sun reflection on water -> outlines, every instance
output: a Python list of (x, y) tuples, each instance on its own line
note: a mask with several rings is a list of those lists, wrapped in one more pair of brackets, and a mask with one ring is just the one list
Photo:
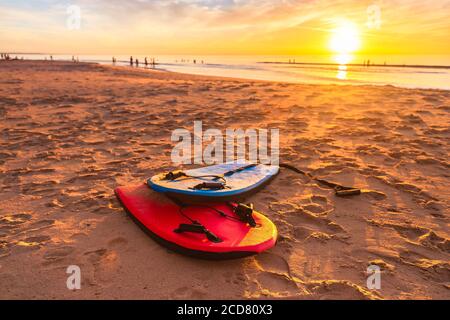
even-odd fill
[(353, 56), (351, 54), (347, 53), (342, 53), (335, 56), (334, 57), (334, 61), (339, 64), (336, 76), (337, 79), (342, 80), (346, 80), (347, 78), (347, 64), (348, 64), (353, 60)]
[(338, 70), (337, 75), (336, 77), (340, 80), (346, 80), (347, 78), (347, 66), (343, 65), (339, 65), (341, 66), (338, 66)]

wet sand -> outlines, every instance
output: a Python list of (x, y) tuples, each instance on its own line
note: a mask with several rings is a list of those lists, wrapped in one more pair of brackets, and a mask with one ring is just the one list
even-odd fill
[[(230, 299), (253, 298), (328, 299), (450, 299), (450, 248), (449, 235), (450, 179), (449, 171), (450, 91), (367, 86), (304, 85), (208, 77), (117, 67), (59, 62), (0, 61), (0, 299), (74, 299), (97, 298), (128, 299)], [(266, 188), (249, 199), (278, 226), (279, 243), (268, 252), (244, 259), (218, 262), (193, 259), (168, 251), (149, 238), (126, 216), (112, 190), (119, 185), (138, 184), (157, 172), (174, 168), (170, 160), (172, 130), (182, 127), (192, 131), (193, 120), (203, 120), (203, 128), (280, 128), (281, 159), (311, 172), (315, 175), (347, 185), (354, 185), (371, 191), (350, 199), (336, 198), (332, 191), (285, 170)], [(66, 288), (66, 268), (70, 265), (81, 266), (82, 290), (71, 291)], [(368, 290), (366, 269), (371, 263), (381, 267), (381, 290)]]

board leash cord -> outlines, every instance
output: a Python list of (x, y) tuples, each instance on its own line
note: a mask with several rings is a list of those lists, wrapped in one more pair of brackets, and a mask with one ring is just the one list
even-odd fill
[(280, 168), (284, 168), (305, 176), (312, 180), (316, 181), (320, 184), (330, 188), (334, 190), (336, 196), (343, 197), (357, 195), (361, 195), (361, 189), (353, 187), (342, 186), (342, 185), (322, 179), (314, 177), (314, 176), (307, 172), (297, 168), (289, 164), (285, 163), (280, 163), (279, 166)]

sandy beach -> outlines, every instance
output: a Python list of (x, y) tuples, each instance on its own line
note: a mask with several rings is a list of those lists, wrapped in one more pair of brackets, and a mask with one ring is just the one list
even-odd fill
[[(449, 231), (450, 195), (450, 90), (403, 89), (390, 86), (349, 86), (293, 84), (210, 77), (80, 63), (40, 61), (0, 61), (0, 299), (241, 299), (264, 298), (310, 299), (450, 299), (450, 235)], [(204, 128), (280, 128), (281, 160), (308, 170), (315, 175), (347, 185), (355, 185), (369, 191), (358, 197), (338, 199), (331, 190), (285, 170), (266, 188), (249, 199), (258, 210), (274, 221), (279, 231), (278, 243), (274, 248), (260, 255), (229, 261), (203, 261), (174, 253), (157, 244), (138, 228), (126, 214), (114, 196), (114, 188), (121, 185), (138, 184), (156, 173), (174, 168), (170, 158), (172, 129), (181, 128), (192, 129), (194, 120), (202, 120)], [(82, 290), (70, 291), (66, 286), (68, 265), (79, 265), (82, 273)], [(366, 269), (372, 263), (381, 267), (381, 290), (368, 290)]]

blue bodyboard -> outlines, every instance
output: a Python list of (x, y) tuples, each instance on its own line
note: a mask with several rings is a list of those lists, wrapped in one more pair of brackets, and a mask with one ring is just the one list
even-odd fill
[[(253, 165), (249, 162), (237, 161), (182, 171), (187, 175), (173, 180), (166, 179), (166, 173), (162, 173), (154, 176), (147, 181), (148, 185), (154, 190), (158, 192), (168, 193), (174, 195), (182, 195), (189, 198), (199, 197), (212, 200), (231, 199), (238, 197), (244, 196), (259, 189), (269, 182), (279, 171), (279, 166), (258, 164)], [(223, 182), (226, 188), (215, 190), (202, 189), (199, 190), (194, 187), (204, 182)], [(226, 174), (231, 171), (237, 171), (228, 176)], [(218, 179), (217, 176), (225, 175), (222, 179)]]

